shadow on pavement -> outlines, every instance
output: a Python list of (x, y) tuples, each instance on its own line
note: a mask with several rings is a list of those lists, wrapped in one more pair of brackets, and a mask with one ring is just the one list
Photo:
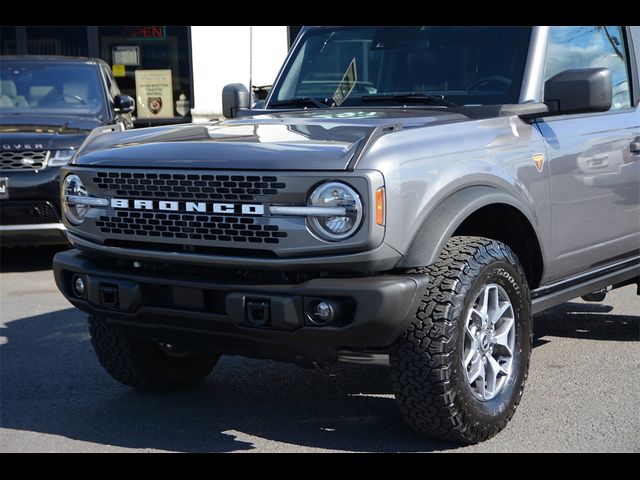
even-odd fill
[[(308, 370), (289, 364), (225, 356), (208, 379), (192, 389), (170, 394), (150, 394), (138, 392), (114, 382), (99, 366), (92, 350), (83, 313), (71, 308), (55, 312), (12, 321), (0, 333), (8, 342), (0, 346), (2, 360), (1, 380), (2, 404), (0, 421), (8, 450), (30, 450), (29, 444), (17, 445), (10, 441), (10, 429), (54, 435), (96, 444), (139, 449), (156, 449), (181, 452), (214, 452), (247, 451), (256, 448), (253, 437), (291, 444), (298, 452), (307, 447), (361, 452), (377, 451), (437, 451), (457, 448), (457, 445), (420, 438), (403, 423), (393, 398), (387, 368), (371, 366), (340, 365), (324, 370)], [(536, 338), (556, 336), (600, 340), (638, 341), (640, 317), (610, 315), (607, 305), (568, 303), (535, 318)]]
[(58, 252), (66, 250), (70, 247), (62, 245), (60, 246), (50, 246), (14, 248), (10, 248), (4, 247), (0, 248), (0, 273), (19, 272), (26, 272), (46, 270), (50, 270), (52, 265), (53, 256)]
[(620, 341), (640, 341), (640, 316), (620, 315), (607, 314), (614, 308), (607, 304), (605, 299), (604, 303), (587, 303), (567, 302), (545, 312), (540, 313), (534, 317), (534, 338), (537, 342), (543, 337), (565, 337), (579, 339)]
[(167, 394), (153, 394), (138, 392), (115, 382), (100, 367), (91, 347), (84, 315), (75, 309), (68, 309), (9, 322), (0, 333), (8, 342), (0, 346), (2, 406), (0, 420), (5, 435), (10, 436), (10, 429), (56, 435), (85, 442), (139, 449), (155, 449), (183, 452), (215, 452), (246, 451), (256, 448), (248, 435), (291, 444), (299, 451), (307, 447), (357, 451), (426, 451), (456, 448), (456, 445), (424, 439), (413, 433), (402, 421), (391, 392), (388, 370), (384, 367), (341, 365), (322, 370), (311, 370), (288, 364), (224, 356), (210, 377), (197, 386), (185, 391)]

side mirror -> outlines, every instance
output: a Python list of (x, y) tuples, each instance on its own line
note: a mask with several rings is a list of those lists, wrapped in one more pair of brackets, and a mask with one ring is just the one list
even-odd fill
[(114, 110), (116, 113), (127, 114), (133, 112), (135, 107), (135, 102), (133, 98), (127, 95), (121, 95), (114, 96)]
[(246, 108), (250, 108), (250, 94), (246, 87), (242, 84), (237, 83), (235, 84), (230, 84), (224, 87), (222, 93), (223, 116), (227, 118), (234, 118), (238, 109)]
[(562, 71), (545, 82), (544, 101), (550, 108), (551, 112), (558, 114), (566, 114), (596, 112), (608, 111), (612, 104), (612, 87), (611, 74), (609, 68), (585, 68), (583, 69), (574, 69)]

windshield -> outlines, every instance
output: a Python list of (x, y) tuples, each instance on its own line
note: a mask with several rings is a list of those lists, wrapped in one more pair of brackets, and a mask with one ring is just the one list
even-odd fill
[[(303, 98), (321, 99), (333, 106), (369, 105), (378, 103), (388, 105), (388, 100), (400, 100), (412, 105), (406, 94), (438, 97), (460, 106), (473, 105), (517, 103), (520, 90), (532, 27), (419, 27), (354, 27), (310, 29), (296, 48), (270, 98), (270, 103)], [(392, 96), (404, 96), (401, 100)]]
[(38, 62), (14, 62), (2, 60), (0, 64), (0, 114), (18, 114), (22, 113), (55, 115), (94, 116), (105, 109), (104, 91), (100, 88), (100, 81), (96, 66), (80, 64), (76, 65)]

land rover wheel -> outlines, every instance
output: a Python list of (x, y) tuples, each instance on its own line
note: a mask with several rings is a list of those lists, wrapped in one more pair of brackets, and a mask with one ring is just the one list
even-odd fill
[(93, 346), (101, 364), (114, 379), (128, 386), (147, 391), (170, 391), (182, 389), (197, 383), (209, 374), (219, 359), (218, 355), (190, 353), (170, 344), (145, 341), (125, 334), (105, 321), (105, 317), (89, 316), (89, 330)]
[(447, 244), (436, 264), (419, 270), (429, 276), (429, 283), (414, 321), (392, 347), (390, 358), (393, 388), (403, 417), (412, 428), (423, 435), (450, 441), (474, 443), (488, 439), (503, 429), (512, 417), (521, 399), (527, 375), (531, 351), (532, 329), (529, 292), (524, 272), (517, 258), (508, 246), (493, 240), (477, 237), (453, 237)]

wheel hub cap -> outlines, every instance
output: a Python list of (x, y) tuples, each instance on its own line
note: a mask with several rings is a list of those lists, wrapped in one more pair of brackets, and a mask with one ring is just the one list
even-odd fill
[(481, 336), (480, 343), (482, 350), (486, 352), (489, 349), (490, 345), (490, 338), (488, 333), (487, 332), (483, 332)]
[(512, 366), (515, 347), (515, 319), (513, 307), (505, 290), (497, 284), (489, 284), (484, 286), (475, 299), (465, 318), (465, 330), (462, 363), (466, 378), (474, 396), (481, 401), (487, 401), (493, 398), (502, 390), (512, 373)]

